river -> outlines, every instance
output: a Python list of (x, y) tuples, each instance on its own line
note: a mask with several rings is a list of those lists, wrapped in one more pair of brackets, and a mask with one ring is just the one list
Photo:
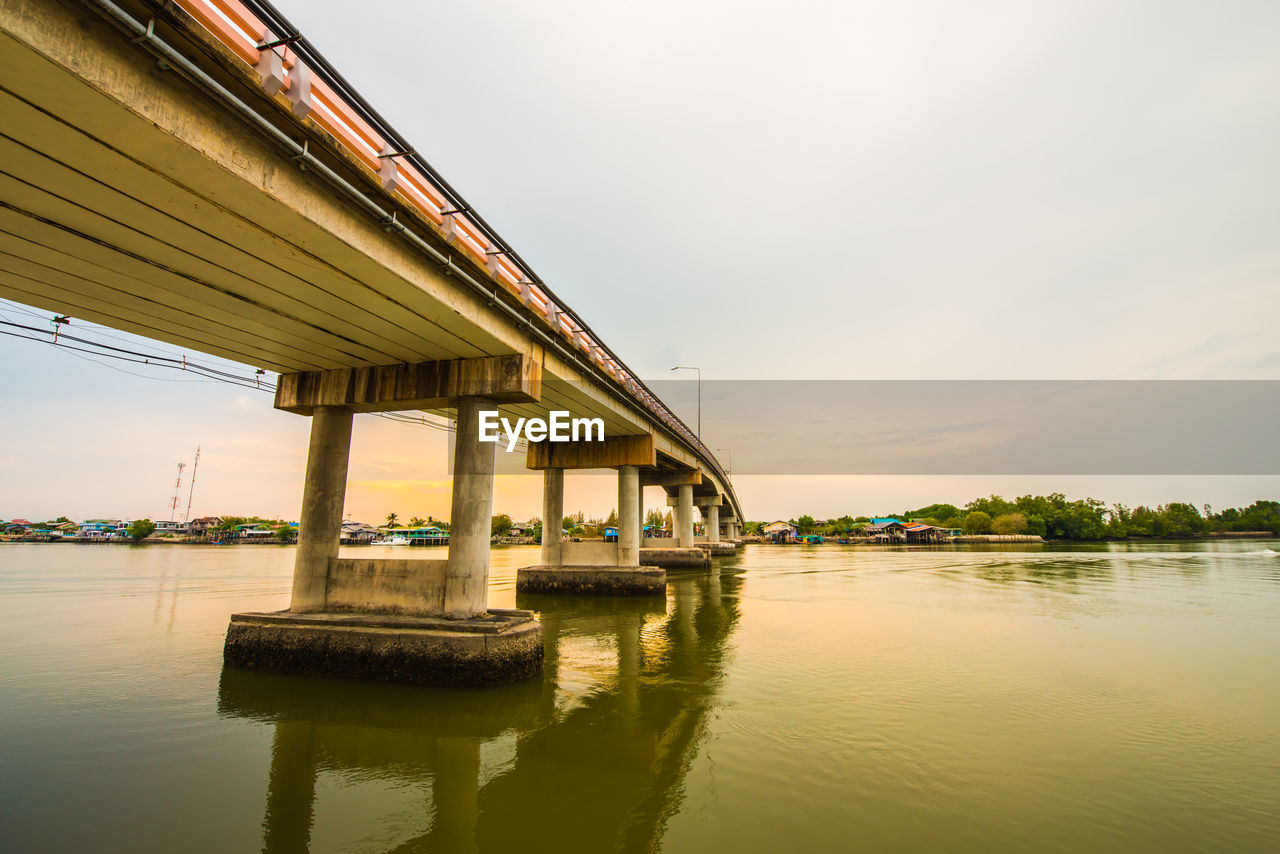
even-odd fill
[[(222, 670), (221, 643), (230, 612), (286, 608), (293, 551), (288, 547), (6, 545), (0, 548), (0, 834), (8, 851), (604, 852), (609, 851), (1119, 851), (1280, 851), (1280, 558), (1275, 541), (885, 550), (868, 547), (749, 546), (708, 573), (670, 572), (666, 601), (515, 596), (515, 567), (537, 562), (534, 547), (494, 549), (490, 603), (538, 610), (547, 634), (544, 675), (518, 685), (468, 692)], [(348, 551), (361, 557), (402, 552), (373, 547)]]

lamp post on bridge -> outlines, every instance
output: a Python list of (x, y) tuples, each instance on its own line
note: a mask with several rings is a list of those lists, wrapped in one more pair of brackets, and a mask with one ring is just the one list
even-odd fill
[(717, 452), (723, 451), (728, 454), (729, 460), (727, 475), (731, 481), (733, 466), (731, 449), (725, 448), (713, 449)]
[(700, 442), (701, 390), (701, 377), (700, 368), (688, 366), (675, 366), (669, 369), (672, 371), (679, 370), (693, 370), (697, 372), (697, 437)]

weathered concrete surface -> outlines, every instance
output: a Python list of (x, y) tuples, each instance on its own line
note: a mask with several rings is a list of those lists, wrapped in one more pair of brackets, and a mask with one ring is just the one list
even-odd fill
[(694, 540), (693, 503), (693, 487), (687, 484), (683, 484), (677, 487), (678, 493), (673, 520), (675, 537), (679, 547), (684, 548), (692, 547)]
[(529, 611), (496, 610), (472, 620), (386, 615), (283, 612), (234, 614), (231, 618), (224, 646), (224, 663), (231, 667), (308, 675), (331, 676), (448, 686), (475, 687), (509, 683), (533, 676), (541, 670), (543, 655), (543, 629)]
[(710, 553), (702, 548), (694, 547), (684, 548), (676, 547), (664, 548), (640, 548), (640, 563), (644, 566), (654, 566), (668, 568), (705, 568), (710, 566)]
[(593, 540), (582, 542), (562, 541), (552, 548), (543, 548), (543, 566), (555, 566), (622, 567), (638, 565), (638, 561), (624, 562), (621, 558), (619, 543)]
[(522, 354), (465, 359), (444, 360), (370, 367), (348, 368), (281, 374), (277, 382), (275, 408), (310, 416), (320, 406), (342, 406), (354, 412), (373, 412), (444, 408), (463, 397), (482, 397), (505, 403), (538, 402), (541, 388), (541, 364)]
[(547, 468), (543, 474), (543, 492), (542, 561), (545, 565), (557, 563), (562, 535), (563, 504), (564, 474), (563, 469)]
[(634, 596), (666, 595), (666, 574), (664, 570), (650, 566), (615, 567), (609, 566), (532, 566), (517, 569), (517, 593), (568, 593), (592, 595), (611, 595)]
[(337, 557), (345, 496), (353, 418), (352, 411), (341, 407), (317, 407), (312, 420), (300, 518), (300, 534), (296, 551), (291, 603), (293, 611), (318, 611), (323, 609), (329, 563)]
[(549, 468), (574, 469), (613, 468), (623, 466), (636, 466), (653, 467), (657, 462), (655, 441), (652, 434), (637, 435), (609, 435), (602, 441), (529, 442), (526, 460), (527, 469), (544, 470)]
[(623, 466), (618, 468), (618, 564), (626, 566), (635, 566), (639, 564), (638, 555), (641, 532), (640, 501), (639, 468), (632, 466)]
[(446, 560), (398, 559), (358, 559), (336, 558), (331, 560), (325, 593), (324, 612), (356, 612), (426, 616), (442, 616), (444, 611)]
[(711, 543), (718, 543), (720, 539), (720, 531), (719, 514), (720, 508), (719, 501), (701, 506), (704, 517), (705, 527), (707, 539)]
[(452, 484), (450, 539), (444, 598), (444, 614), (455, 619), (470, 619), (487, 613), (488, 578), (496, 443), (479, 441), (479, 411), (498, 409), (495, 400), (482, 397), (463, 397), (456, 402), (457, 423)]

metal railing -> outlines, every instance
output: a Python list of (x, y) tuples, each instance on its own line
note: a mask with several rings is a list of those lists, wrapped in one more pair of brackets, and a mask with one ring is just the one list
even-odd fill
[[(242, 62), (254, 69), (266, 94), (285, 98), (296, 118), (313, 120), (380, 182), (385, 192), (412, 210), (445, 241), (488, 273), (489, 280), (529, 310), (534, 320), (545, 327), (557, 349), (574, 354), (607, 383), (611, 383), (699, 453), (731, 490), (727, 476), (712, 452), (543, 281), (532, 269), (431, 165), (417, 153), (274, 6), (264, 0), (175, 0), (176, 6), (187, 13)], [(96, 0), (121, 20), (128, 16), (108, 0)], [(391, 214), (386, 223), (405, 234), (408, 224)], [(152, 24), (147, 24), (143, 40), (155, 40)], [(296, 144), (302, 157), (315, 162), (305, 146)], [(333, 179), (354, 190), (334, 173), (325, 169)]]

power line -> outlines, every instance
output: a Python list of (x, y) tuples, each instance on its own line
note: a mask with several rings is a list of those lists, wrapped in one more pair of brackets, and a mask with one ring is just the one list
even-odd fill
[[(183, 355), (167, 356), (107, 344), (77, 335), (70, 335), (56, 330), (48, 330), (8, 320), (0, 320), (0, 324), (19, 331), (0, 329), (0, 335), (46, 344), (77, 358), (83, 359), (106, 368), (141, 378), (169, 382), (219, 382), (260, 391), (275, 393), (276, 383), (261, 379), (261, 374), (248, 377), (192, 361)], [(452, 433), (456, 433), (456, 425), (451, 421), (437, 421), (428, 419), (425, 414), (417, 417), (401, 413), (369, 413), (385, 420)], [(127, 370), (98, 360), (105, 359), (191, 373), (201, 378), (187, 380), (149, 375)], [(9, 304), (4, 308), (17, 310), (38, 319), (54, 321), (20, 306)], [(64, 343), (71, 340), (82, 347)]]

